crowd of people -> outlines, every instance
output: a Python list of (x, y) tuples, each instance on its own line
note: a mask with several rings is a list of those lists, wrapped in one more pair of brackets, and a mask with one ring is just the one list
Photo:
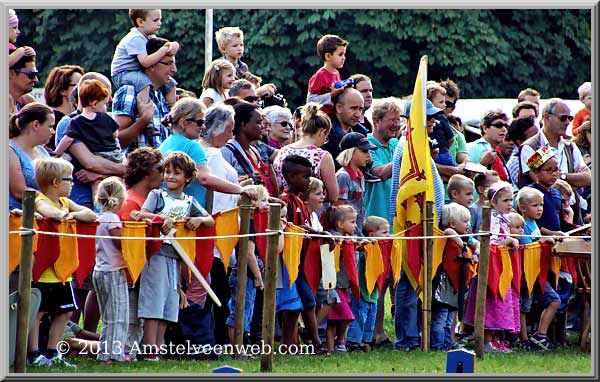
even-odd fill
[[(215, 306), (200, 283), (191, 277), (168, 241), (149, 259), (137, 283), (129, 285), (121, 248), (122, 221), (162, 221), (161, 232), (166, 236), (180, 219), (190, 229), (216, 224), (211, 214), (237, 207), (243, 194), (257, 207), (277, 202), (282, 206), (281, 229), (291, 223), (311, 233), (364, 237), (356, 246), (355, 263), (361, 293), (353, 293), (347, 263), (340, 262), (338, 274), (323, 276), (316, 294), (309, 285), (302, 257), (298, 269), (290, 269), (279, 259), (276, 305), (279, 341), (284, 344), (312, 343), (317, 354), (352, 351), (368, 352), (373, 347), (388, 346), (407, 351), (421, 347), (418, 295), (404, 271), (396, 284), (390, 271), (381, 290), (368, 291), (365, 275), (365, 249), (371, 237), (390, 237), (396, 211), (396, 198), (411, 104), (410, 97), (374, 99), (373, 81), (363, 73), (341, 79), (349, 43), (337, 35), (323, 35), (315, 45), (323, 65), (308, 80), (306, 104), (291, 111), (279, 88), (254, 74), (242, 60), (245, 34), (237, 27), (220, 28), (215, 37), (222, 57), (213, 61), (204, 73), (201, 96), (176, 86), (178, 43), (156, 36), (161, 26), (161, 9), (129, 9), (132, 28), (115, 47), (110, 77), (71, 64), (51, 69), (43, 89), (46, 104), (36, 103), (29, 94), (39, 79), (32, 47), (17, 47), (18, 17), (12, 9), (9, 15), (9, 98), (11, 115), (9, 125), (9, 205), (12, 213), (19, 213), (25, 188), (39, 190), (35, 203), (38, 216), (56, 220), (98, 221), (98, 235), (114, 239), (98, 239), (95, 268), (77, 288), (70, 277), (64, 284), (50, 266), (33, 285), (42, 292), (42, 300), (28, 344), (28, 364), (37, 366), (70, 365), (56, 349), (67, 327), (79, 341), (97, 341), (99, 362), (135, 360), (134, 343), (155, 344), (186, 340), (199, 344), (233, 343), (237, 265), (234, 249), (225, 255), (216, 247), (208, 281), (224, 306)], [(467, 139), (460, 118), (452, 114), (461, 92), (452, 79), (427, 82), (426, 123), (432, 160), (438, 224), (453, 239), (474, 267), (480, 251), (476, 235), (482, 227), (482, 206), (491, 206), (491, 243), (512, 247), (538, 240), (553, 242), (552, 238), (591, 221), (591, 85), (588, 81), (578, 88), (582, 109), (575, 114), (560, 98), (549, 98), (540, 110), (540, 94), (530, 87), (520, 92), (511, 117), (498, 109), (485, 112), (480, 121), (480, 139)], [(551, 350), (547, 330), (566, 298), (548, 282), (543, 293), (537, 285), (531, 294), (524, 282), (520, 290), (509, 289), (504, 299), (487, 296), (485, 321), (485, 351), (509, 352), (511, 347)], [(430, 347), (444, 351), (458, 347), (456, 312), (461, 301), (448, 285), (450, 276), (440, 268), (434, 272)], [(244, 340), (249, 343), (260, 342), (265, 267), (252, 237), (248, 246), (248, 280), (244, 310)], [(474, 321), (476, 292), (472, 279), (459, 332), (466, 337)], [(396, 339), (384, 330), (384, 298), (390, 294)], [(526, 322), (533, 300), (542, 312), (538, 322)], [(142, 354), (141, 360), (159, 360), (158, 354)], [(569, 281), (569, 275), (561, 271), (560, 278)], [(50, 322), (44, 335), (44, 316)], [(95, 333), (101, 319), (101, 334)]]

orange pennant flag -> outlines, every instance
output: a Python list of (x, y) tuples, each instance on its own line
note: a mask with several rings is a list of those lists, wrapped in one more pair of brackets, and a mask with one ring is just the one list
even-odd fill
[(342, 242), (338, 240), (335, 240), (335, 246), (332, 252), (334, 257), (336, 273), (340, 271), (340, 260), (341, 248), (341, 244)]
[[(190, 260), (193, 262), (195, 261), (196, 253), (196, 244), (195, 240), (176, 240), (180, 245)], [(188, 237), (195, 237), (196, 231), (185, 228), (186, 220), (180, 220), (175, 223), (176, 232), (174, 236), (179, 238)]]
[(373, 242), (370, 242), (365, 245), (365, 278), (367, 291), (370, 296), (375, 286), (375, 284), (379, 276), (383, 273), (384, 269), (383, 258), (380, 248), (378, 244)]
[[(132, 285), (135, 285), (146, 263), (146, 241), (142, 240), (121, 240), (122, 251), (124, 262), (128, 270), (132, 280)], [(146, 237), (146, 228), (147, 224), (144, 222), (124, 221), (122, 225), (122, 237)]]
[(531, 295), (536, 280), (540, 271), (541, 247), (539, 242), (532, 242), (534, 243), (525, 244), (523, 252), (523, 270), (525, 274), (525, 278), (527, 285), (529, 295)]
[(444, 251), (445, 246), (448, 239), (445, 236), (445, 232), (434, 226), (433, 233), (436, 237), (433, 241), (432, 267), (431, 270), (431, 279), (433, 279), (437, 270), (439, 266), (442, 262)]
[(499, 294), (502, 300), (504, 300), (506, 296), (507, 291), (511, 284), (513, 276), (512, 264), (510, 256), (509, 249), (504, 246), (499, 246), (500, 251), (502, 264), (502, 274), (500, 275), (498, 289)]
[[(58, 257), (54, 264), (54, 270), (58, 279), (62, 282), (66, 282), (71, 276), (74, 271), (78, 268), (79, 264), (77, 237), (59, 236), (59, 242), (60, 252)], [(76, 234), (76, 220), (73, 219), (61, 222), (58, 228), (58, 233)]]
[[(221, 236), (238, 235), (239, 231), (238, 208), (236, 207), (228, 210), (219, 212), (215, 218), (215, 228), (216, 236)], [(221, 255), (221, 258), (226, 269), (228, 268), (231, 256), (240, 238), (225, 238), (215, 240), (215, 245)]]
[(554, 279), (555, 283), (555, 284), (554, 288), (557, 289), (558, 287), (559, 278), (561, 266), (561, 258), (558, 256), (550, 256), (550, 270), (554, 273), (555, 277)]
[[(285, 235), (284, 237), (283, 260), (288, 271), (290, 287), (296, 280), (298, 276), (299, 270), (301, 249), (304, 238), (303, 236), (289, 235)], [(302, 228), (289, 222), (285, 229), (285, 232), (296, 233), (305, 233), (306, 231)]]
[[(20, 263), (21, 253), (21, 249), (22, 237), (18, 232), (13, 234), (9, 234), (9, 275), (13, 272)], [(19, 231), (22, 224), (22, 216), (11, 213), (9, 217), (9, 231)], [(33, 253), (35, 253), (37, 249), (38, 235), (33, 235)], [(38, 230), (39, 228), (36, 220), (34, 218), (34, 229)]]
[[(396, 285), (399, 279), (402, 268), (403, 256), (403, 250), (406, 246), (404, 244), (405, 240), (394, 240), (393, 242), (392, 249), (390, 257), (390, 263), (392, 271), (394, 285)], [(392, 235), (398, 237), (403, 236), (402, 232), (394, 235)]]

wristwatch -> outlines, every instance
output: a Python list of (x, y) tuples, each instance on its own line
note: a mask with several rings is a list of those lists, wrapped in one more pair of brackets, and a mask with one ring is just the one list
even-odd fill
[(566, 180), (567, 176), (567, 173), (561, 173), (560, 175), (560, 179), (562, 180)]

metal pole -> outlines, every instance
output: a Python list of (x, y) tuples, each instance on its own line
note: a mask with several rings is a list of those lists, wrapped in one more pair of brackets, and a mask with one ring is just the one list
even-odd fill
[[(486, 235), (480, 237), (480, 252), (478, 272), (476, 305), (475, 310), (475, 323), (474, 328), (475, 348), (476, 354), (479, 359), (483, 359), (484, 355), (483, 349), (484, 347), (484, 326), (485, 306), (487, 290), (490, 249), (490, 237)], [(482, 209), (482, 223), (480, 233), (485, 234), (489, 234), (490, 230), (490, 208), (485, 205)]]
[[(275, 311), (276, 285), (277, 271), (277, 252), (280, 236), (278, 235), (268, 236), (267, 251), (267, 258), (265, 270), (265, 275), (266, 279), (264, 292), (263, 309), (262, 337), (264, 342), (264, 346), (269, 346), (270, 351), (263, 352), (261, 356), (261, 372), (272, 372), (274, 339)], [(268, 225), (269, 231), (275, 231), (280, 229), (280, 221), (281, 205), (275, 203), (270, 204)]]
[[(28, 335), (31, 299), (31, 289), (33, 258), (33, 232), (22, 233), (21, 258), (19, 275), (17, 320), (16, 335), (16, 342), (14, 370), (15, 373), (26, 373), (26, 367), (27, 343)], [(22, 201), (23, 211), (22, 225), (24, 228), (33, 229), (35, 207), (34, 200), (35, 202), (36, 191), (32, 190), (25, 190)]]
[(213, 9), (205, 9), (205, 48), (204, 71), (206, 71), (212, 61), (213, 52)]
[[(237, 289), (235, 299), (234, 334), (234, 346), (236, 350), (233, 357), (238, 360), (241, 356), (241, 353), (237, 351), (243, 345), (244, 323), (244, 316), (245, 300), (247, 277), (247, 270), (248, 258), (247, 254), (249, 237), (243, 237), (239, 242), (239, 250), (236, 254), (237, 264), (236, 263), (237, 273)], [(240, 215), (241, 219), (240, 230), (240, 234), (249, 234), (250, 216), (252, 209), (250, 199), (246, 196), (242, 194), (242, 200), (240, 208)]]
[[(433, 243), (433, 239), (425, 239), (423, 251), (424, 255), (423, 262), (423, 290), (422, 313), (422, 348), (424, 352), (428, 352), (430, 345), (430, 330), (431, 308), (431, 298), (432, 294), (431, 289), (431, 283)], [(433, 236), (433, 211), (434, 203), (428, 200), (425, 205), (425, 216), (423, 230), (424, 236)]]

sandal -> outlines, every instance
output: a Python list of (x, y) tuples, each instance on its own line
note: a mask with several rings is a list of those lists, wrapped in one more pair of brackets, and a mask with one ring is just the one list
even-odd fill
[(357, 352), (362, 351), (360, 344), (355, 342), (349, 342), (346, 344), (346, 348), (348, 352)]
[(319, 344), (314, 347), (315, 351), (314, 355), (323, 355), (327, 356), (331, 355), (326, 345), (322, 343)]

